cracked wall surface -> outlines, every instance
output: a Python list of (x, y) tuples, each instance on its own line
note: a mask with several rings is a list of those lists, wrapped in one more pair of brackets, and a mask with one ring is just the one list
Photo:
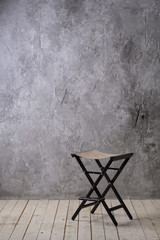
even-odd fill
[[(111, 153), (135, 152), (133, 156), (120, 177), (116, 185), (123, 197), (145, 198), (160, 197), (160, 161), (159, 157), (160, 147), (160, 2), (156, 0), (31, 0), (0, 0), (0, 197), (41, 198), (76, 198), (84, 195), (88, 191), (89, 185), (75, 160), (71, 157), (71, 153), (93, 149)], [(94, 167), (92, 162), (84, 160), (88, 168)], [(104, 188), (106, 184), (105, 179), (100, 187)]]

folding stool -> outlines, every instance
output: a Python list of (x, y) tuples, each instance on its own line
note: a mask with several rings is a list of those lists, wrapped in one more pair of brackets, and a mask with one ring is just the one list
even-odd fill
[[(122, 207), (130, 219), (132, 219), (132, 215), (131, 214), (127, 208), (120, 195), (116, 189), (114, 185), (114, 183), (129, 160), (133, 154), (134, 153), (120, 154), (109, 154), (100, 152), (96, 150), (90, 150), (92, 151), (83, 152), (79, 153), (71, 154), (72, 157), (75, 157), (87, 178), (92, 186), (88, 193), (85, 197), (80, 197), (79, 200), (83, 200), (79, 206), (72, 217), (72, 220), (74, 220), (81, 210), (84, 208), (94, 205), (94, 206), (91, 211), (92, 215), (94, 213), (100, 203), (102, 203), (105, 209), (116, 227), (118, 224), (115, 218), (112, 213), (112, 211), (114, 211)], [(119, 205), (109, 208), (105, 201), (105, 197), (106, 195), (111, 188), (113, 191), (120, 203)], [(87, 171), (87, 170), (82, 162), (81, 158), (92, 159), (96, 162), (100, 170), (99, 172), (95, 171)], [(97, 187), (103, 177), (105, 177), (108, 183), (108, 184), (105, 190), (101, 194)], [(117, 172), (115, 174), (111, 179), (107, 173), (108, 170), (112, 170)], [(110, 165), (114, 162), (119, 162), (117, 161), (121, 161), (120, 167), (113, 167)], [(109, 158), (109, 159), (104, 167), (101, 163), (100, 160), (103, 159), (107, 159), (105, 158)], [(91, 178), (90, 174), (95, 174), (99, 175), (95, 181)], [(93, 192), (95, 192), (97, 196), (98, 197), (91, 197), (91, 196)], [(91, 201), (91, 203), (87, 203), (87, 201)]]

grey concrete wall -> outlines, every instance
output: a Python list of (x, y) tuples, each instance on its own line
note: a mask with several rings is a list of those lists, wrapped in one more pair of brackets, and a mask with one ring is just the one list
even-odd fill
[[(83, 151), (94, 148), (102, 151), (115, 153), (134, 152), (134, 156), (130, 161), (116, 185), (124, 197), (160, 197), (160, 66), (160, 2), (155, 0), (17, 0), (0, 0), (0, 193), (0, 197), (55, 198), (74, 198), (87, 192), (89, 185), (75, 160), (71, 158), (70, 154), (79, 151)], [(87, 167), (93, 166), (89, 161)], [(106, 186), (104, 180), (102, 187)]]

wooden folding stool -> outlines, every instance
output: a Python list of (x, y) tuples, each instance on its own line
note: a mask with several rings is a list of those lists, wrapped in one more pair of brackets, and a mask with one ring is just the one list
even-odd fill
[[(112, 213), (112, 211), (114, 211), (122, 207), (130, 219), (132, 219), (132, 215), (131, 214), (127, 208), (120, 195), (116, 189), (114, 185), (114, 183), (129, 160), (133, 154), (134, 153), (120, 154), (109, 154), (100, 152), (96, 150), (90, 150), (92, 151), (83, 152), (79, 153), (71, 154), (72, 157), (75, 157), (87, 178), (92, 186), (88, 193), (85, 197), (81, 197), (78, 199), (82, 200), (81, 204), (80, 205), (77, 209), (72, 217), (72, 220), (74, 220), (81, 210), (84, 208), (94, 205), (93, 209), (91, 211), (92, 215), (94, 213), (100, 203), (102, 203), (105, 209), (116, 227), (118, 224), (115, 218)], [(119, 201), (120, 203), (119, 205), (109, 208), (105, 201), (105, 197), (108, 192), (111, 188)], [(82, 162), (81, 158), (92, 159), (96, 162), (100, 170), (101, 171), (87, 171), (87, 170)], [(101, 194), (97, 187), (103, 177), (105, 177), (108, 183), (108, 184), (105, 190)], [(107, 173), (108, 170), (112, 170), (117, 172), (115, 174), (111, 179)], [(116, 167), (112, 167), (111, 164), (114, 162), (119, 162), (120, 160), (121, 162), (120, 166)], [(109, 158), (105, 166), (102, 166), (100, 160), (108, 158)], [(99, 175), (95, 181), (91, 178), (90, 174), (95, 174)], [(91, 197), (91, 196), (94, 191), (96, 193), (97, 197)], [(91, 201), (91, 203), (86, 203), (87, 201)]]

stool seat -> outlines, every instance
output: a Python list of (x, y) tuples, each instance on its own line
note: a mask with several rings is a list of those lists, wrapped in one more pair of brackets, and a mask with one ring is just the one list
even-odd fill
[(76, 155), (83, 158), (90, 159), (104, 159), (108, 158), (123, 155), (121, 154), (114, 154), (106, 153), (95, 150), (90, 150), (92, 151), (88, 151), (76, 153), (74, 154)]

